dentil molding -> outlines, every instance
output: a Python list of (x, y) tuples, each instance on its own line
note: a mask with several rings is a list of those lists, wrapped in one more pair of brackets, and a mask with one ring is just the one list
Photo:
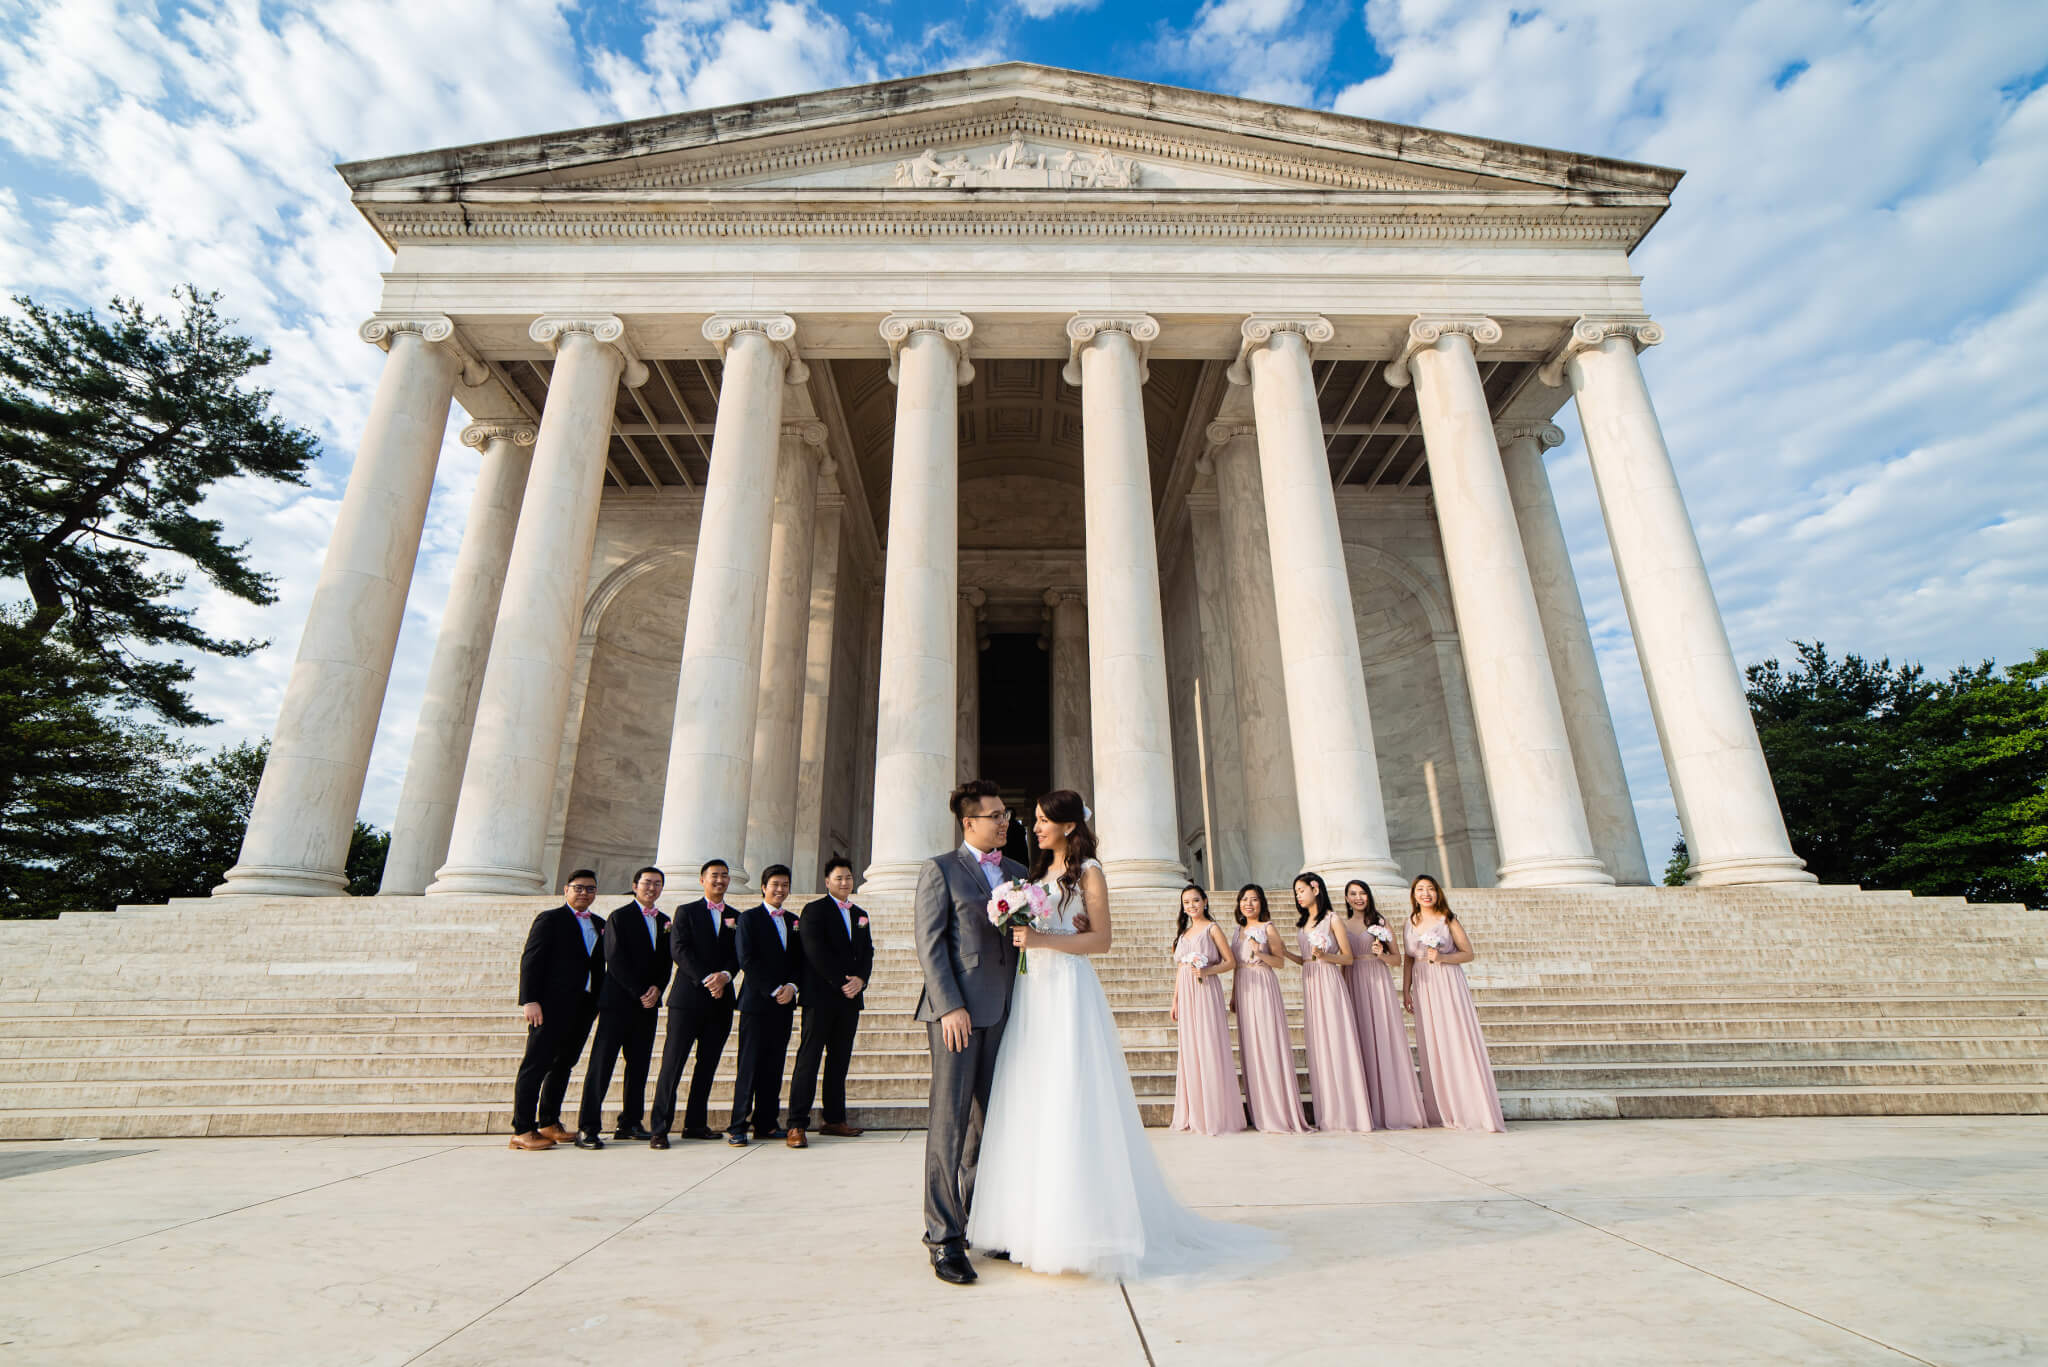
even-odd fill
[(1637, 352), (1661, 342), (1666, 334), (1660, 325), (1642, 315), (1614, 316), (1586, 315), (1576, 320), (1565, 342), (1538, 370), (1538, 379), (1551, 388), (1562, 387), (1566, 382), (1566, 372), (1570, 360), (1579, 353), (1597, 347), (1610, 337), (1626, 337)]
[(1076, 313), (1064, 326), (1070, 345), (1069, 357), (1062, 371), (1062, 377), (1067, 384), (1078, 389), (1083, 384), (1079, 353), (1103, 332), (1118, 332), (1129, 336), (1137, 350), (1141, 385), (1149, 380), (1149, 346), (1160, 334), (1160, 325), (1151, 315), (1140, 312)]
[(1504, 332), (1496, 320), (1483, 316), (1440, 316), (1418, 315), (1411, 321), (1406, 342), (1398, 356), (1385, 367), (1384, 376), (1390, 387), (1398, 388), (1409, 384), (1412, 378), (1409, 362), (1418, 351), (1437, 345), (1447, 335), (1467, 336), (1474, 348), (1499, 342)]
[(759, 332), (775, 345), (785, 362), (784, 383), (801, 385), (809, 379), (809, 369), (801, 359), (796, 342), (796, 323), (788, 314), (712, 314), (701, 326), (702, 336), (718, 350), (722, 363), (726, 358), (733, 338), (741, 332)]
[(548, 347), (551, 353), (558, 352), (562, 337), (571, 333), (583, 333), (618, 352), (623, 362), (621, 381), (631, 389), (645, 385), (651, 374), (627, 335), (623, 321), (614, 315), (597, 316), (544, 316), (536, 319), (529, 327), (529, 338)]
[(1249, 356), (1255, 350), (1270, 343), (1275, 336), (1282, 333), (1298, 334), (1303, 338), (1312, 362), (1317, 347), (1335, 338), (1334, 326), (1321, 315), (1271, 315), (1253, 314), (1241, 322), (1241, 339), (1237, 355), (1226, 371), (1226, 378), (1233, 384), (1250, 385)]
[(964, 386), (972, 382), (975, 372), (968, 358), (966, 344), (975, 329), (972, 320), (963, 313), (927, 312), (923, 313), (890, 313), (879, 324), (880, 334), (888, 346), (890, 355), (888, 377), (891, 383), (899, 383), (900, 350), (914, 333), (922, 331), (937, 332), (951, 344), (956, 357), (956, 385)]
[(481, 357), (460, 334), (450, 318), (441, 314), (423, 315), (378, 312), (361, 324), (358, 333), (361, 340), (376, 345), (388, 354), (394, 336), (398, 334), (417, 334), (425, 343), (451, 346), (460, 359), (462, 379), (470, 388), (482, 384), (490, 375)]

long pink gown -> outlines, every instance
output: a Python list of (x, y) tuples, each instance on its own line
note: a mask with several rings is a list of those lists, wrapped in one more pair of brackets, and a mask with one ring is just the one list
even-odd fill
[(1382, 1129), (1421, 1128), (1428, 1124), (1409, 1049), (1408, 1033), (1389, 966), (1371, 955), (1371, 939), (1362, 921), (1355, 927), (1347, 920), (1346, 929), (1355, 962), (1344, 970), (1358, 1027), (1365, 1079), (1373, 1115)]
[(1445, 922), (1429, 927), (1406, 926), (1405, 948), (1413, 963), (1412, 991), (1422, 1098), (1428, 1124), (1468, 1130), (1504, 1131), (1504, 1118), (1481, 1029), (1462, 964), (1429, 964), (1420, 936), (1427, 929), (1441, 930), (1444, 939), (1456, 948)]
[(1265, 943), (1276, 933), (1269, 923), (1258, 923), (1238, 931), (1231, 944), (1240, 965), (1234, 976), (1233, 991), (1244, 1086), (1254, 1128), (1265, 1133), (1306, 1133), (1313, 1129), (1303, 1117), (1290, 1028), (1277, 972), (1254, 957), (1253, 938)]
[(1200, 977), (1195, 967), (1179, 960), (1183, 954), (1200, 954), (1202, 967), (1212, 967), (1223, 960), (1207, 922), (1192, 927), (1177, 944), (1175, 998), (1179, 1019), (1178, 1060), (1172, 1130), (1213, 1135), (1239, 1132), (1245, 1129), (1244, 1107), (1233, 1062), (1225, 996), (1218, 976)]
[(1316, 1124), (1322, 1130), (1369, 1132), (1375, 1128), (1365, 1079), (1358, 1031), (1342, 966), (1311, 960), (1310, 927), (1298, 932), (1302, 960), (1306, 1050)]

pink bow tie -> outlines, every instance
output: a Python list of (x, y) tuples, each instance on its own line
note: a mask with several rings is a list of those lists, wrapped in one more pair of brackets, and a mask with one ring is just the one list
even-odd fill
[(1000, 864), (1002, 856), (1000, 851), (989, 851), (981, 853), (978, 857), (981, 864), (992, 866), (996, 866)]
[(588, 920), (591, 914), (588, 910), (578, 911), (572, 910), (573, 914), (580, 920)]

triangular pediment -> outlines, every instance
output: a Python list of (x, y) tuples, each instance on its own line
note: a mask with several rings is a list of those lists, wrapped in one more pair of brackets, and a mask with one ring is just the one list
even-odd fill
[(1126, 80), (1013, 63), (613, 125), (346, 165), (339, 168), (361, 200), (412, 191), (463, 190), (645, 193), (651, 191), (734, 192), (889, 190), (1299, 191), (1392, 193), (1592, 191), (1667, 195), (1679, 174), (1658, 168)]

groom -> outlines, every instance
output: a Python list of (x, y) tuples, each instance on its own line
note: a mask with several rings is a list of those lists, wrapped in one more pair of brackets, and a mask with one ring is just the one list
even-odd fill
[(948, 802), (963, 831), (963, 845), (929, 860), (922, 869), (914, 904), (914, 932), (924, 983), (915, 1018), (927, 1025), (932, 1062), (925, 1161), (925, 1241), (937, 1276), (952, 1284), (970, 1284), (978, 1278), (967, 1258), (965, 1233), (986, 1109), (1015, 975), (1016, 954), (1008, 936), (997, 933), (985, 913), (991, 890), (1004, 881), (1026, 877), (1026, 868), (1001, 854), (1009, 817), (995, 782), (970, 779), (952, 793)]

